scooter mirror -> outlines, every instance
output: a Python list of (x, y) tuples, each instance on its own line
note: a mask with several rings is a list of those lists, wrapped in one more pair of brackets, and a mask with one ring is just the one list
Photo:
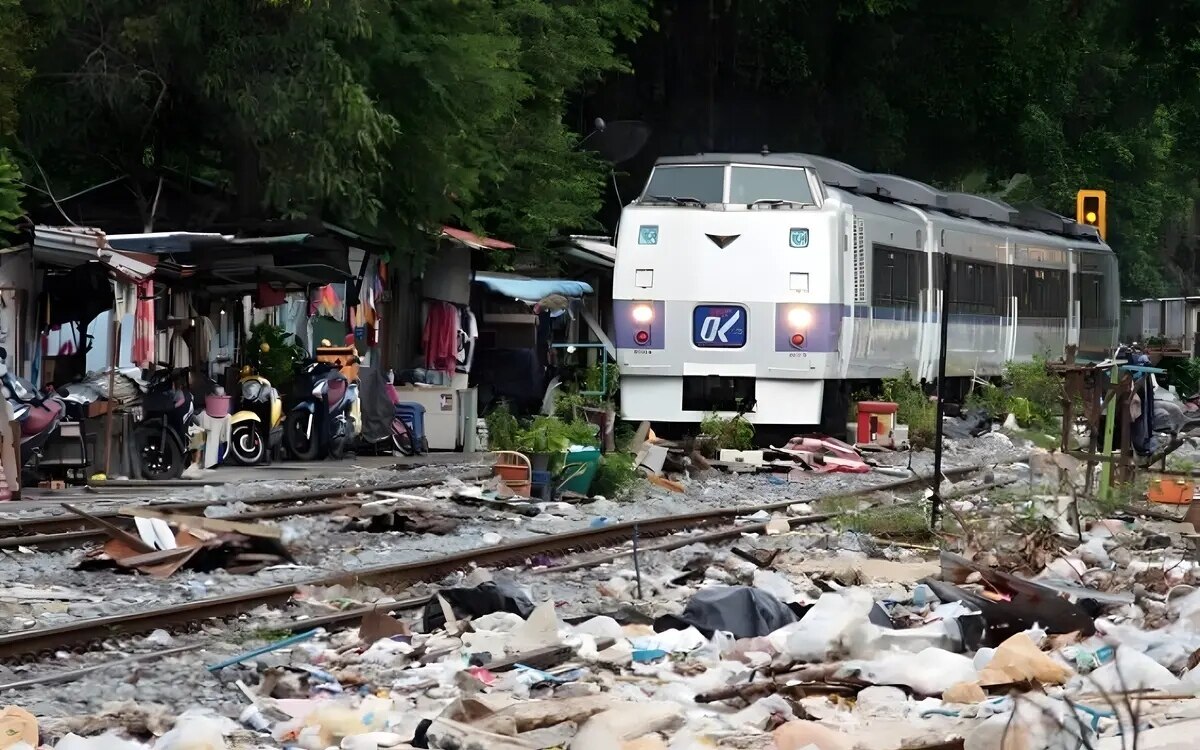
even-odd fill
[(0, 347), (0, 361), (7, 361), (7, 351), (6, 347)]

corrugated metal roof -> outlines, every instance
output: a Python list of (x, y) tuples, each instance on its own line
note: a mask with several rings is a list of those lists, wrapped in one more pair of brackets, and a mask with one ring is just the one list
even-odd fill
[(441, 236), (451, 238), (477, 250), (509, 250), (517, 248), (513, 244), (497, 239), (481, 237), (468, 231), (448, 226), (443, 226)]
[(105, 235), (101, 230), (85, 227), (54, 227), (38, 225), (34, 229), (31, 250), (35, 261), (42, 264), (72, 268), (90, 262), (100, 262), (117, 273), (129, 278), (140, 280), (150, 277), (155, 272), (155, 265), (142, 258), (136, 258), (118, 251), (109, 244)]

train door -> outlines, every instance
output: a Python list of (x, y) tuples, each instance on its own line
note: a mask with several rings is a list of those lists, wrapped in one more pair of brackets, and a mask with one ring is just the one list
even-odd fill
[(927, 243), (918, 243), (922, 248), (921, 258), (923, 265), (922, 279), (923, 283), (918, 319), (919, 334), (917, 352), (918, 359), (916, 377), (931, 382), (936, 379), (936, 364), (938, 357), (937, 349), (940, 344), (940, 325), (937, 321), (937, 313), (941, 310), (940, 283), (941, 256), (931, 251)]
[(846, 301), (849, 314), (842, 318), (842, 336), (839, 348), (840, 366), (840, 377), (846, 378), (853, 360), (865, 356), (864, 336), (857, 329), (859, 308), (867, 304), (867, 287), (868, 279), (864, 219), (855, 217), (852, 211), (843, 212), (843, 232), (841, 240), (843, 267), (850, 272), (842, 274), (842, 299)]
[(1078, 347), (1080, 340), (1081, 311), (1080, 307), (1079, 272), (1079, 253), (1073, 250), (1067, 252), (1068, 268), (1068, 308), (1066, 339), (1066, 345)]
[(1016, 252), (1012, 241), (1006, 239), (1005, 261), (1004, 272), (1007, 277), (1007, 294), (1002, 314), (1005, 322), (1004, 333), (1003, 358), (1006, 363), (1015, 359), (1017, 347), (1017, 337), (1019, 321), (1019, 307), (1015, 276)]

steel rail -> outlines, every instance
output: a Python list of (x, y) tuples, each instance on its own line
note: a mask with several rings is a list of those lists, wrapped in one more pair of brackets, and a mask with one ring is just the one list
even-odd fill
[[(237, 502), (249, 505), (276, 504), (317, 501), (356, 494), (407, 490), (439, 484), (452, 477), (445, 475), (431, 478), (402, 480), (372, 485), (350, 485), (333, 488), (247, 497), (232, 497), (219, 500), (184, 501), (146, 505), (153, 510), (171, 512), (202, 512), (208, 507), (221, 505), (227, 502)], [(91, 530), (86, 521), (70, 514), (0, 520), (0, 544), (9, 538), (18, 539), (25, 535), (42, 535)], [(455, 478), (467, 480), (481, 479), (491, 475), (491, 469), (472, 471), (454, 475)], [(99, 510), (91, 514), (99, 518), (112, 519), (123, 519), (118, 510)]]
[[(503, 566), (522, 562), (535, 554), (559, 554), (614, 546), (630, 539), (636, 526), (639, 537), (655, 537), (723, 522), (731, 525), (740, 516), (785, 509), (803, 500), (790, 499), (766, 504), (714, 509), (685, 514), (628, 521), (597, 528), (582, 529), (550, 536), (529, 538), (490, 547), (478, 548), (417, 562), (384, 565), (337, 572), (303, 581), (158, 608), (0, 635), (0, 658), (11, 658), (99, 640), (120, 633), (134, 633), (245, 613), (263, 605), (282, 606), (303, 586), (326, 586), (351, 583), (396, 587), (423, 581), (437, 580), (463, 568)], [(909, 478), (863, 487), (837, 496), (855, 496), (925, 484), (930, 477), (917, 475)], [(959, 476), (987, 469), (995, 463), (948, 469), (943, 474)], [(737, 535), (750, 529), (745, 526), (734, 526), (717, 534)], [(828, 518), (827, 513), (799, 518), (795, 522), (812, 522)], [(314, 620), (305, 620), (306, 625), (313, 626)]]

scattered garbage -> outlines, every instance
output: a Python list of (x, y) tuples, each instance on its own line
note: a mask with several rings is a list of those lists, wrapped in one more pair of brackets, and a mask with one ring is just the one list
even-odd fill
[[(1039, 464), (1066, 472), (1087, 470), (1041, 455), (1018, 471), (1022, 494), (999, 503), (964, 481), (954, 486), (958, 527), (940, 537), (891, 543), (885, 530), (837, 522), (800, 528), (794, 519), (836, 505), (810, 495), (744, 519), (732, 541), (709, 544), (706, 528), (672, 538), (648, 537), (634, 561), (629, 543), (618, 558), (539, 578), (554, 563), (541, 557), (496, 579), (481, 570), (401, 592), (350, 585), (303, 589), (293, 603), (323, 613), (354, 610), (359, 627), (338, 631), (288, 622), (287, 632), (272, 631), (271, 612), (246, 615), (258, 633), (253, 644), (230, 639), (217, 655), (198, 650), (191, 660), (209, 684), (225, 690), (227, 718), (191, 711), (154, 725), (54, 722), (12, 705), (0, 715), (0, 750), (52, 747), (68, 750), (220, 750), (256, 746), (352, 750), (391, 748), (536, 748), (674, 750), (728, 746), (820, 750), (880, 747), (928, 750), (1076, 750), (1081, 747), (1170, 747), (1195, 737), (1200, 691), (1200, 574), (1190, 525), (1150, 505), (1090, 517), (1070, 511), (1076, 500), (1053, 483), (1032, 484)], [(802, 436), (775, 450), (726, 452), (701, 464), (695, 445), (660, 440), (647, 433), (641, 465), (654, 478), (653, 501), (668, 503), (676, 484), (691, 494), (737, 480), (759, 489), (778, 485), (784, 473), (811, 477), (834, 495), (850, 473), (871, 472), (885, 448)], [(88, 520), (110, 538), (85, 564), (171, 576), (177, 568), (234, 570), (288, 554), (278, 528), (265, 523), (236, 526), (139, 509), (128, 531)], [(337, 526), (348, 531), (440, 533), (423, 498), (396, 494), (339, 508)], [(502, 481), (481, 488), (458, 484), (444, 493), (447, 528), (481, 514), (542, 515), (552, 505), (516, 499)], [(0, 587), (0, 607), (38, 605), (49, 611), (94, 605), (104, 597), (85, 588), (38, 582)], [(629, 520), (628, 508), (600, 500), (590, 509), (568, 506), (577, 525), (611, 526)], [(137, 641), (147, 649), (178, 650), (191, 634), (161, 631)], [(853, 506), (857, 513), (910, 502), (887, 491)], [(474, 544), (505, 544), (510, 535), (500, 525), (474, 534)], [(1016, 481), (997, 470), (977, 479), (980, 487)], [(175, 587), (214, 587), (209, 577), (198, 576)], [(406, 598), (429, 597), (419, 611), (404, 608)], [(133, 690), (139, 675), (127, 671), (117, 678)], [(176, 662), (162, 674), (182, 675)]]

